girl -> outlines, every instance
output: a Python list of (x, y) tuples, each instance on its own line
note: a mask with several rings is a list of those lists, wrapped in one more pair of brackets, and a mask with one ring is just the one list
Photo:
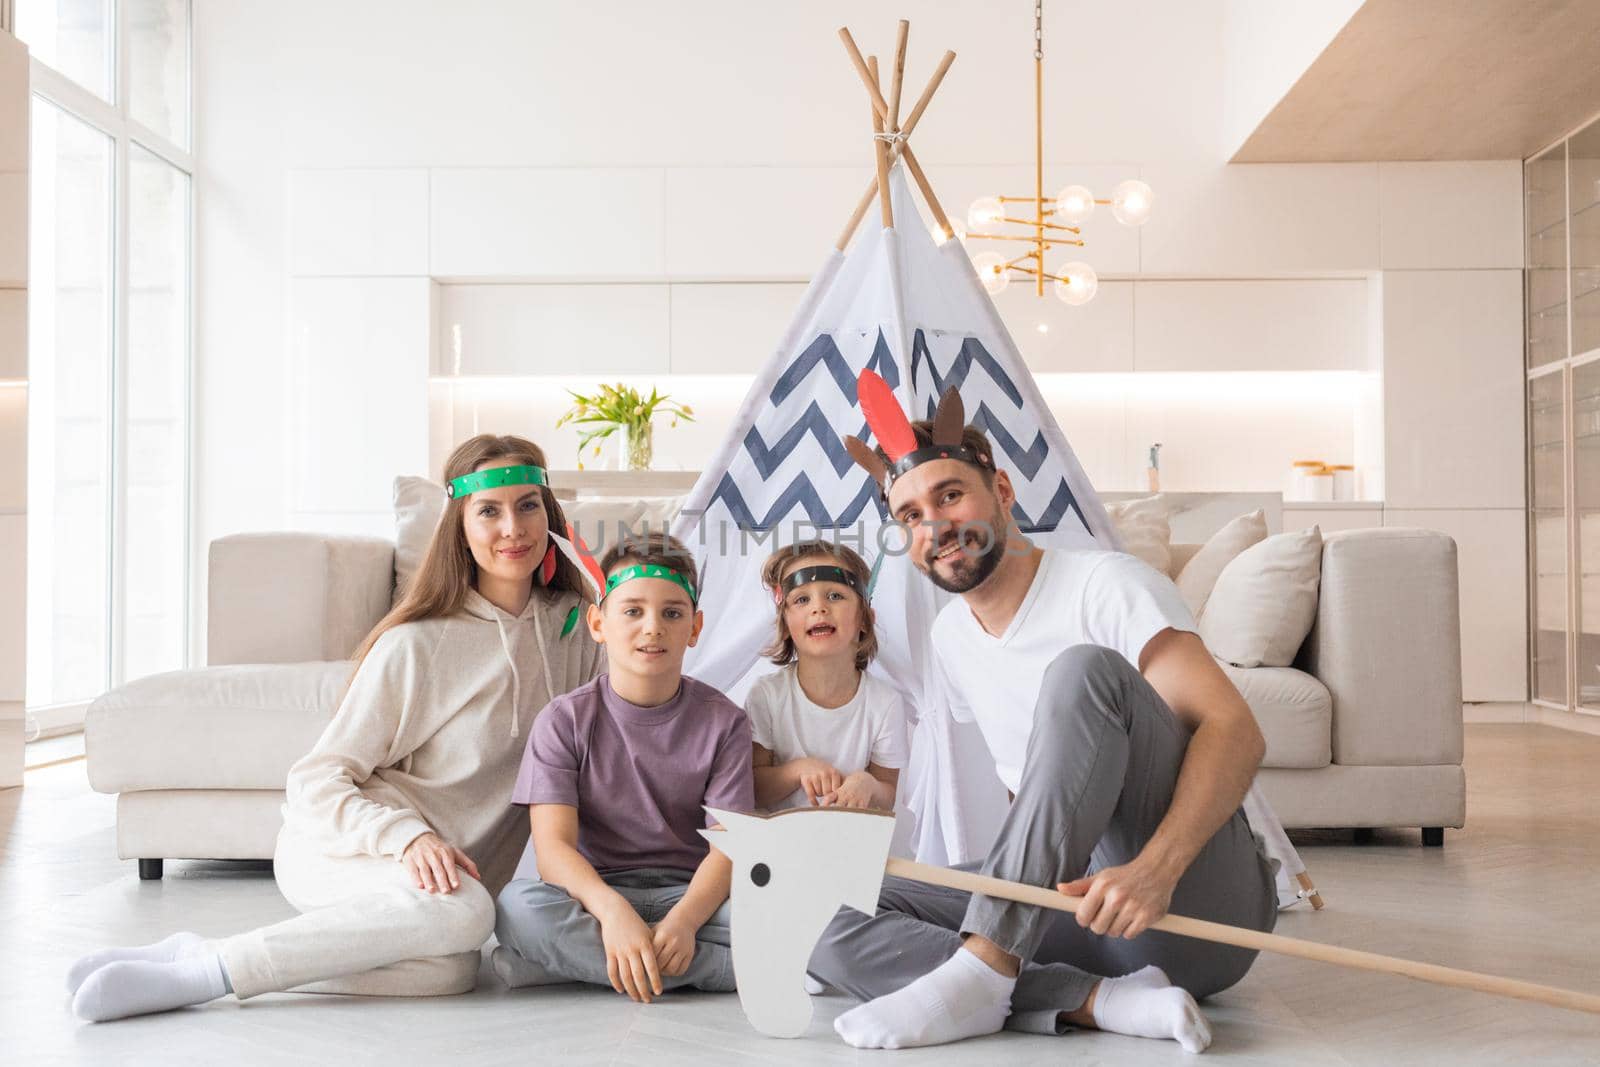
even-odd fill
[(867, 598), (869, 570), (859, 555), (845, 546), (818, 540), (799, 543), (770, 555), (761, 574), (776, 603), (776, 641), (763, 653), (783, 669), (756, 682), (746, 699), (746, 711), (752, 726), (756, 802), (767, 809), (835, 805), (893, 810), (899, 769), (905, 765), (907, 750), (903, 709), (899, 697), (887, 683), (864, 672), (877, 648), (873, 612)]
[(79, 1017), (101, 1021), (203, 1003), (231, 992), (239, 998), (318, 984), (311, 991), (391, 995), (434, 995), (469, 991), (475, 984), (481, 947), (494, 926), (494, 896), (509, 881), (528, 836), (528, 821), (508, 803), (532, 714), (549, 700), (593, 677), (601, 660), (586, 627), (574, 625), (588, 589), (572, 547), (553, 531), (567, 528), (560, 507), (546, 483), (544, 452), (524, 438), (480, 435), (458, 446), (445, 465), (447, 505), (414, 582), (358, 650), (355, 674), (336, 714), (314, 747), (289, 771), (284, 819), (273, 860), (280, 892), (303, 914), (280, 923), (213, 942), (182, 932), (144, 948), (104, 950), (77, 961), (67, 976)]

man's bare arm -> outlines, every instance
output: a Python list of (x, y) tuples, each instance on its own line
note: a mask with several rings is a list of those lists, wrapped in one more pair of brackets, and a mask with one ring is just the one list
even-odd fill
[(1166, 628), (1150, 640), (1141, 656), (1140, 671), (1192, 734), (1179, 775), (1171, 807), (1142, 853), (1176, 882), (1206, 844), (1239, 807), (1256, 774), (1265, 750), (1265, 740), (1248, 705), (1195, 634)]
[(1077, 921), (1097, 934), (1134, 938), (1166, 913), (1176, 884), (1204, 846), (1238, 808), (1255, 775), (1266, 745), (1251, 711), (1196, 635), (1168, 628), (1151, 639), (1141, 655), (1140, 670), (1192, 734), (1177, 781), (1172, 805), (1149, 842), (1134, 860), (1061, 885), (1060, 892), (1085, 898), (1077, 911)]

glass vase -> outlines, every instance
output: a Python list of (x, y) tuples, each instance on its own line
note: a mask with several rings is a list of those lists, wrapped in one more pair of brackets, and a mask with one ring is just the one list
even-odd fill
[(625, 468), (631, 470), (649, 470), (653, 459), (653, 424), (647, 421), (642, 423), (630, 424), (624, 428), (625, 443), (624, 448)]

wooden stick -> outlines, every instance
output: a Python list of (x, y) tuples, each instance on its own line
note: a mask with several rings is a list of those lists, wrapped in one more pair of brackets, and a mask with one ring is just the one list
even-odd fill
[[(955, 52), (947, 51), (903, 125), (901, 132), (906, 138), (911, 134), (955, 58)], [(878, 192), (878, 184), (875, 174), (868, 184), (842, 233), (836, 242), (836, 247), (840, 252), (845, 249)], [(903, 141), (893, 146), (890, 160), (891, 164), (901, 156)]]
[(909, 27), (909, 21), (903, 19), (898, 22), (895, 58), (892, 76), (888, 112), (885, 120), (886, 128), (892, 132), (899, 132), (899, 111)]
[[(1372, 972), (1398, 975), (1439, 984), (1576, 1010), (1600, 1014), (1600, 996), (1470, 971), (1419, 962), (1169, 914), (1150, 927), (1165, 932), (1250, 949), (1268, 951)], [(1048, 889), (892, 857), (886, 864), (887, 873), (917, 881), (1071, 913), (1075, 913), (1082, 900)]]
[(946, 239), (953, 236), (953, 229), (930, 183), (917, 160), (908, 147), (904, 155), (904, 160), (932, 213), (935, 221)]
[[(931, 186), (917, 161), (907, 141), (903, 140), (895, 147), (900, 150), (930, 209), (942, 231), (947, 237), (953, 234), (948, 219)], [(841, 27), (838, 32), (871, 98), (876, 113), (887, 117), (889, 107), (847, 27)], [(842, 250), (854, 228), (852, 225), (837, 246)], [(941, 69), (948, 68), (948, 61), (941, 64)], [(947, 60), (953, 59), (953, 53), (947, 53)]]
[(915, 128), (956, 57), (954, 51), (946, 51), (929, 80), (923, 92), (910, 112), (901, 128), (900, 132), (908, 137)]
[(1298, 883), (1307, 894), (1307, 898), (1310, 902), (1314, 910), (1323, 910), (1325, 903), (1314, 883), (1307, 872), (1302, 871), (1296, 877)]
[[(890, 229), (893, 225), (892, 203), (887, 183), (889, 163), (889, 144), (875, 136), (874, 144), (880, 207), (883, 227)], [(884, 134), (884, 114), (876, 105), (876, 98), (880, 96), (878, 89), (878, 64), (875, 56), (868, 59), (867, 67), (871, 77), (871, 88), (875, 99), (872, 116), (872, 125), (875, 134)]]

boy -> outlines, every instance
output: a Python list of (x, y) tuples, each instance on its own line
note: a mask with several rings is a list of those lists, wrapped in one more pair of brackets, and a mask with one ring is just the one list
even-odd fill
[(577, 981), (605, 984), (641, 1003), (682, 985), (719, 992), (735, 989), (729, 938), (730, 862), (696, 833), (709, 824), (702, 806), (749, 812), (754, 806), (750, 726), (742, 710), (718, 691), (680, 673), (684, 655), (702, 629), (692, 557), (677, 539), (657, 533), (616, 544), (602, 558), (606, 593), (588, 612), (588, 626), (607, 653), (608, 673), (552, 701), (535, 721), (512, 800), (528, 806), (540, 879), (513, 881), (499, 896), (494, 970), (511, 987)]

